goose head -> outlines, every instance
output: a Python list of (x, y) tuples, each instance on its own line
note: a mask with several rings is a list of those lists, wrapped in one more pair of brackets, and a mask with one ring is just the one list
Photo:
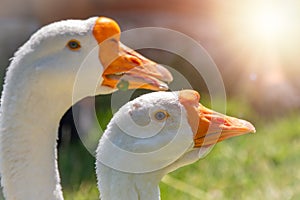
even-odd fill
[[(198, 152), (202, 149), (206, 149), (219, 142), (230, 138), (248, 133), (255, 132), (255, 128), (250, 122), (222, 114), (209, 109), (199, 103), (200, 97), (199, 93), (193, 90), (183, 90), (176, 92), (156, 92), (144, 95), (126, 104), (115, 114), (101, 140), (98, 149), (99, 160), (112, 167), (117, 170), (134, 173), (147, 172), (164, 168), (179, 160), (187, 154), (195, 150)], [(114, 159), (108, 159), (105, 155), (108, 151), (112, 151), (107, 155), (114, 155)], [(201, 153), (194, 159), (198, 160)], [(117, 164), (123, 163), (122, 166)], [(124, 165), (125, 162), (128, 166)]]
[[(156, 187), (161, 178), (168, 173), (198, 160), (205, 155), (209, 147), (223, 140), (248, 133), (255, 132), (254, 126), (250, 123), (244, 120), (224, 115), (209, 109), (199, 103), (200, 97), (199, 93), (193, 90), (183, 90), (176, 92), (155, 92), (141, 96), (126, 104), (116, 113), (109, 124), (107, 129), (101, 139), (97, 151), (97, 169), (98, 183), (101, 195), (104, 199), (114, 199), (114, 190), (122, 194), (122, 189), (116, 187), (124, 187), (124, 190), (130, 190), (126, 185), (136, 184), (138, 189), (142, 184), (145, 188), (152, 184)], [(134, 192), (140, 193), (136, 196), (141, 196), (143, 187)], [(157, 194), (153, 197), (147, 199), (158, 199)], [(112, 181), (117, 180), (118, 184)], [(106, 187), (105, 184), (111, 184)]]
[(164, 90), (168, 89), (167, 83), (172, 82), (172, 77), (168, 70), (154, 62), (146, 58), (124, 45), (120, 41), (120, 29), (118, 25), (114, 20), (104, 17), (93, 17), (86, 20), (67, 20), (54, 23), (46, 26), (37, 31), (29, 40), (26, 44), (21, 47), (15, 55), (6, 78), (7, 83), (10, 79), (15, 79), (14, 83), (20, 83), (23, 90), (29, 87), (31, 91), (40, 91), (41, 95), (49, 94), (56, 98), (69, 97), (72, 93), (76, 93), (75, 101), (87, 96), (114, 92), (119, 88), (126, 87), (126, 89), (143, 88), (153, 90)]

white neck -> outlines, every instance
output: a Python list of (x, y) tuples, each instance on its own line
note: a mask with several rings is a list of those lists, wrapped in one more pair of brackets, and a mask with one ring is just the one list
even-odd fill
[(127, 173), (118, 171), (110, 168), (98, 162), (97, 170), (98, 180), (98, 188), (99, 186), (101, 200), (120, 200), (118, 199), (127, 200), (160, 200), (160, 193), (158, 185), (160, 180), (161, 180), (162, 176), (161, 174), (156, 172), (140, 174)]
[(207, 147), (202, 149), (193, 149), (187, 152), (181, 157), (173, 163), (169, 165), (162, 169), (155, 171), (147, 173), (136, 174), (132, 173), (121, 172), (113, 169), (103, 164), (99, 161), (97, 161), (96, 165), (98, 183), (98, 187), (100, 191), (101, 200), (119, 200), (121, 196), (123, 200), (160, 200), (160, 191), (158, 185), (163, 176), (179, 168), (195, 162), (206, 155), (209, 151), (211, 147)]
[[(60, 182), (59, 171), (58, 173), (56, 142), (59, 122), (66, 109), (71, 105), (71, 98), (67, 94), (65, 98), (70, 98), (69, 102), (64, 99), (57, 99), (44, 95), (49, 92), (46, 86), (34, 79), (34, 73), (29, 74), (30, 70), (19, 73), (13, 71), (21, 69), (12, 69), (7, 75), (2, 97), (0, 129), (1, 127), (0, 142), (0, 156), (1, 181), (3, 188), (4, 194), (7, 200), (27, 200), (31, 199), (52, 200), (62, 200), (63, 198)], [(40, 88), (45, 88), (41, 92)], [(24, 78), (30, 79), (25, 81)]]

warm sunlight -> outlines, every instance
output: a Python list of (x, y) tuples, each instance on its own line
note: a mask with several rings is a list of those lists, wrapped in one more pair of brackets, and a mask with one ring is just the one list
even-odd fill
[(253, 8), (252, 12), (250, 9), (249, 13), (250, 12), (247, 20), (249, 24), (249, 30), (253, 35), (256, 39), (260, 39), (270, 41), (270, 40), (274, 42), (275, 41), (280, 40), (287, 36), (291, 30), (291, 21), (293, 20), (289, 15), (288, 10), (283, 7), (272, 5), (268, 5), (270, 6), (266, 6), (259, 8)]
[(241, 31), (246, 33), (248, 39), (250, 39), (250, 42), (259, 42), (263, 46), (267, 44), (272, 46), (281, 45), (292, 42), (291, 40), (295, 34), (295, 28), (297, 25), (296, 21), (300, 15), (296, 11), (297, 3), (289, 3), (281, 1), (274, 2), (248, 3), (243, 6), (239, 14), (240, 15), (239, 19), (241, 20), (242, 24), (240, 27)]
[(299, 24), (300, 14), (299, 10), (300, 6), (300, 2), (295, 0), (289, 1), (284, 1), (280, 0), (276, 1), (265, 0), (261, 1), (255, 0), (247, 0), (243, 1), (234, 1), (234, 3), (225, 3), (215, 9), (215, 15), (216, 19), (223, 31), (223, 38), (234, 43), (245, 45), (245, 47), (254, 47), (256, 50), (265, 49), (271, 50), (275, 48), (281, 49), (289, 49), (289, 51), (293, 51), (298, 41), (294, 39), (297, 38), (299, 34)]

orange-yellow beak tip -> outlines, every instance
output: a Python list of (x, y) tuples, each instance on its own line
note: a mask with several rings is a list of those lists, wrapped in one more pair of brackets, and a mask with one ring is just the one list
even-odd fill
[(249, 122), (245, 120), (239, 120), (243, 123), (242, 124), (246, 129), (249, 133), (256, 133), (256, 129), (255, 129), (254, 125), (253, 125)]

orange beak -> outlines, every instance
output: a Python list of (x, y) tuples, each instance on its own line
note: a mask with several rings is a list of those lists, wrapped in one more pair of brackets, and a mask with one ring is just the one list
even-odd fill
[(101, 62), (104, 67), (104, 71), (102, 75), (103, 79), (102, 85), (113, 88), (126, 89), (131, 89), (140, 88), (154, 90), (167, 90), (168, 88), (167, 83), (170, 83), (173, 79), (172, 75), (166, 68), (144, 57), (131, 49), (120, 43), (120, 29), (117, 23), (111, 19), (103, 17), (99, 17), (97, 20), (93, 30), (93, 34), (100, 46), (99, 57)]
[(205, 107), (199, 103), (200, 97), (199, 93), (195, 91), (191, 90), (183, 90), (179, 92), (179, 99), (180, 103), (184, 106), (187, 112), (188, 121), (193, 131), (194, 135), (194, 147), (199, 148), (203, 146), (207, 146), (212, 145), (229, 138), (241, 135), (248, 133), (255, 133), (255, 128), (250, 122), (240, 119), (232, 117), (216, 112)]

